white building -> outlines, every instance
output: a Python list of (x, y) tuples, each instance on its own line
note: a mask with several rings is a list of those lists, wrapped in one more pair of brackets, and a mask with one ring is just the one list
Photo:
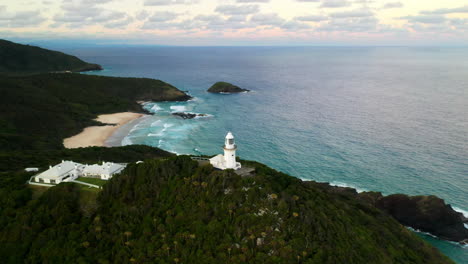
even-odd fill
[(220, 154), (210, 159), (210, 162), (215, 168), (223, 170), (228, 169), (232, 169), (237, 170), (241, 168), (241, 164), (238, 162), (236, 162), (236, 153), (237, 147), (235, 144), (234, 137), (232, 133), (228, 132), (225, 139), (225, 144), (223, 148), (224, 150), (224, 155)]
[(79, 177), (81, 170), (84, 166), (81, 164), (71, 161), (61, 161), (63, 162), (53, 167), (50, 165), (49, 169), (35, 176), (34, 177), (34, 181), (40, 183), (54, 184), (58, 184), (62, 182), (72, 181)]
[(82, 173), (82, 176), (87, 177), (98, 177), (104, 180), (108, 180), (108, 179), (112, 178), (113, 175), (118, 173), (122, 171), (126, 166), (126, 164), (121, 164), (109, 162), (104, 162), (103, 164), (99, 164), (89, 165), (84, 166)]

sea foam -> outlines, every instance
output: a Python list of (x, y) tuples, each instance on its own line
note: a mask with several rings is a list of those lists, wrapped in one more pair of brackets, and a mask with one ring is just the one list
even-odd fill
[(153, 112), (156, 112), (162, 110), (162, 109), (159, 105), (155, 104), (150, 110)]
[(123, 139), (121, 143), (122, 146), (132, 145), (133, 143), (129, 137), (128, 136), (124, 138)]
[(458, 212), (463, 214), (465, 218), (468, 218), (468, 211), (464, 210), (454, 206), (452, 206), (453, 209)]
[(151, 127), (153, 127), (157, 126), (161, 123), (163, 122), (160, 120), (158, 120), (154, 122), (151, 124)]
[(186, 106), (181, 105), (177, 105), (175, 106), (170, 106), (170, 109), (174, 111), (175, 112), (182, 112), (186, 111)]
[(363, 188), (356, 187), (355, 185), (350, 184), (337, 181), (333, 181), (329, 183), (332, 186), (342, 187), (351, 188), (355, 189), (358, 193), (360, 193), (364, 192), (369, 191)]

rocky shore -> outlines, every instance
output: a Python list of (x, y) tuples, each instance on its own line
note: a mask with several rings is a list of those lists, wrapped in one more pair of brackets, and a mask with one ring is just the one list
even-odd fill
[(194, 113), (180, 112), (174, 112), (176, 113), (172, 113), (172, 115), (180, 117), (184, 119), (193, 119), (197, 117), (205, 117), (209, 115), (203, 114)]
[(399, 222), (404, 225), (421, 231), (430, 233), (442, 239), (458, 242), (462, 244), (468, 244), (468, 229), (464, 226), (468, 221), (463, 214), (456, 211), (442, 199), (435, 196), (411, 196), (403, 194), (396, 194), (385, 196), (378, 192), (366, 192), (358, 193), (354, 188), (333, 186), (326, 183), (309, 182), (309, 184), (314, 184), (318, 185), (327, 191), (353, 197), (364, 203), (369, 204), (387, 213)]

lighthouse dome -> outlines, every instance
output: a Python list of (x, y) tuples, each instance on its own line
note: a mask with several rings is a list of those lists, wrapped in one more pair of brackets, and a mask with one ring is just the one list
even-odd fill
[(232, 133), (230, 132), (228, 132), (227, 136), (226, 134), (226, 139), (234, 139), (234, 137)]

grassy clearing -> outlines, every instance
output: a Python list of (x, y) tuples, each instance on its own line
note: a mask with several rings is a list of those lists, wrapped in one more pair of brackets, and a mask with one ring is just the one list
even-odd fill
[(80, 177), (76, 180), (79, 181), (87, 183), (96, 185), (101, 186), (105, 185), (107, 182), (108, 181), (104, 180), (96, 178), (95, 178)]

